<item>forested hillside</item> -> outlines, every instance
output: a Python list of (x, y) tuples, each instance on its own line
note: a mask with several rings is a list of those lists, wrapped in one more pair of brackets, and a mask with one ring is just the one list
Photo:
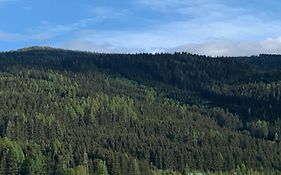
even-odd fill
[(33, 47), (14, 51), (0, 53), (0, 173), (7, 175), (27, 174), (38, 175), (42, 174), (67, 175), (160, 175), (165, 174), (184, 175), (200, 173), (209, 174), (235, 174), (239, 175), (256, 174), (281, 174), (281, 55), (264, 55), (249, 57), (221, 57), (215, 58), (184, 53), (166, 54), (106, 54), (72, 51), (40, 47)]

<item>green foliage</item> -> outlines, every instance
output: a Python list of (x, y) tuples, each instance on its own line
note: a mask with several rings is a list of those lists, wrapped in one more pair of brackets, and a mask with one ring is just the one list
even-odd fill
[(12, 52), (0, 53), (0, 174), (67, 174), (71, 175), (82, 174), (108, 174), (112, 175), (131, 174), (139, 175), (164, 174), (184, 175), (189, 174), (225, 175), (232, 174), (280, 174), (280, 152), (281, 126), (280, 117), (281, 57), (266, 55), (248, 58), (212, 58), (184, 53), (166, 54), (98, 54), (68, 51), (58, 49), (35, 47)]
[(127, 97), (123, 97), (119, 96), (110, 97), (104, 94), (98, 94), (95, 100), (93, 102), (99, 104), (95, 106), (99, 106), (97, 110), (98, 111), (101, 113), (105, 112), (115, 117), (122, 117), (119, 119), (137, 119), (137, 115), (134, 111), (133, 108), (133, 104), (134, 104), (133, 100)]
[(75, 174), (78, 175), (88, 175), (88, 174), (87, 170), (85, 166), (78, 166), (74, 168)]
[(20, 169), (21, 166), (25, 158), (23, 151), (20, 145), (15, 142), (11, 141), (10, 139), (5, 137), (0, 139), (0, 161), (2, 166), (1, 167), (1, 172), (3, 172), (3, 174), (11, 174), (11, 175), (15, 174), (15, 175), (19, 173)]
[(89, 175), (85, 166), (80, 165), (73, 168), (70, 168), (64, 171), (64, 175)]
[(151, 103), (155, 101), (157, 93), (156, 93), (154, 89), (147, 89), (145, 93), (146, 93), (146, 99), (148, 103)]
[(97, 167), (95, 173), (97, 175), (109, 175), (106, 164), (104, 161), (100, 160), (97, 162)]
[(265, 121), (259, 120), (258, 121), (252, 122), (249, 124), (249, 128), (252, 134), (253, 135), (258, 138), (267, 138), (269, 133), (269, 123)]
[(133, 168), (132, 175), (141, 175), (141, 173), (138, 162), (135, 158), (133, 161)]
[(153, 172), (152, 170), (152, 175), (181, 175), (181, 173), (175, 171), (169, 170), (164, 170), (166, 171), (160, 170), (154, 170)]
[(28, 147), (27, 154), (28, 154), (26, 159), (24, 161), (21, 170), (21, 174), (38, 175), (45, 174), (45, 158), (42, 153), (40, 149), (41, 148), (37, 146), (33, 147)]

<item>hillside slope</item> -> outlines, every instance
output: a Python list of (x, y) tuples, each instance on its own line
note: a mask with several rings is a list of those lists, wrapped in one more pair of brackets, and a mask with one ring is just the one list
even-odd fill
[(186, 173), (197, 170), (203, 172), (250, 173), (256, 171), (267, 174), (278, 174), (281, 170), (281, 123), (280, 119), (281, 73), (281, 56), (271, 55), (261, 55), (257, 57), (213, 58), (183, 53), (167, 54), (104, 54), (70, 51), (58, 49), (34, 47), (11, 52), (0, 53), (0, 171), (4, 174), (122, 174), (151, 174)]

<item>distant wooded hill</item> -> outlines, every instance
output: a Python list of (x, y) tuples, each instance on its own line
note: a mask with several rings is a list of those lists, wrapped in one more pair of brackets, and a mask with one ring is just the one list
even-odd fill
[(32, 47), (15, 51), (0, 53), (0, 173), (12, 175), (21, 174), (79, 174), (112, 175), (188, 174), (192, 173), (219, 174), (280, 174), (281, 168), (281, 55), (264, 55), (248, 57), (208, 57), (185, 53), (165, 54), (104, 54), (73, 51), (43, 47)]

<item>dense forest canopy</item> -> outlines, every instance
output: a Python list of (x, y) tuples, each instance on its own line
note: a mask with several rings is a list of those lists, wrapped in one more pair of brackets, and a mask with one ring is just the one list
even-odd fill
[(0, 173), (5, 175), (28, 174), (51, 174), (72, 175), (81, 174), (110, 175), (193, 174), (199, 173), (212, 174), (281, 174), (281, 168), (281, 55), (263, 55), (248, 57), (208, 57), (185, 53), (163, 54), (106, 54), (74, 51), (41, 47), (33, 47), (13, 51), (0, 53)]

